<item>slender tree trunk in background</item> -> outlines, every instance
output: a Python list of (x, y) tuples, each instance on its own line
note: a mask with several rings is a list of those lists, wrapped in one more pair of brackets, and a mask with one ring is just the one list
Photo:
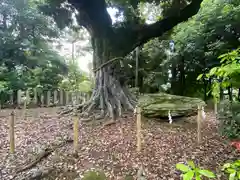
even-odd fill
[(139, 76), (138, 78), (139, 72), (139, 47), (137, 47), (135, 51), (136, 51), (136, 62), (135, 77), (135, 87), (137, 88), (139, 84), (138, 85)]
[(142, 73), (140, 73), (138, 77), (139, 77), (138, 84), (139, 88), (139, 92), (142, 93), (144, 92), (143, 83), (144, 78)]
[(176, 86), (177, 73), (177, 69), (175, 64), (173, 62), (171, 70), (172, 77), (171, 80), (171, 92), (172, 94), (176, 94), (175, 90)]
[(224, 91), (222, 87), (221, 86), (220, 84), (220, 100), (223, 100), (224, 98), (224, 92), (222, 91)]
[(228, 88), (228, 93), (229, 99), (232, 103), (233, 99), (232, 94), (232, 89), (230, 85)]
[(119, 59), (111, 63), (107, 64), (105, 63), (117, 57), (109, 52), (108, 42), (104, 39), (96, 38), (92, 40), (93, 45), (94, 55), (93, 63), (95, 71), (95, 87), (89, 102), (83, 109), (88, 113), (87, 115), (95, 109), (99, 109), (101, 112), (99, 119), (108, 116), (114, 120), (118, 117), (121, 116), (123, 111), (128, 110), (133, 110), (135, 107), (136, 101), (128, 90), (124, 83), (124, 81), (120, 81), (119, 76), (119, 72), (120, 66)]
[[(203, 76), (204, 90), (204, 101), (208, 100), (207, 99), (207, 91), (208, 81), (206, 79), (206, 72), (207, 68), (206, 63), (206, 59), (204, 59), (203, 64), (204, 68), (203, 71)], [(209, 80), (210, 82), (212, 81), (210, 80)]]
[(204, 101), (208, 100), (207, 99), (207, 84), (208, 86), (207, 81), (204, 77), (203, 81), (204, 83)]
[(180, 74), (180, 83), (181, 83), (179, 91), (179, 95), (182, 95), (182, 97), (185, 93), (185, 72), (184, 68), (185, 62), (184, 61), (184, 57), (181, 57), (181, 62), (179, 66)]

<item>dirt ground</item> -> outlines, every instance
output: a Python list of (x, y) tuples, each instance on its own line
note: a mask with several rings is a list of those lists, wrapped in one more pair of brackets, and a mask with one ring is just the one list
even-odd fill
[[(95, 169), (103, 171), (107, 176), (109, 180), (124, 180), (126, 176), (131, 175), (135, 177), (140, 166), (142, 165), (147, 179), (150, 180), (179, 180), (179, 174), (174, 167), (176, 163), (192, 160), (197, 163), (202, 167), (218, 172), (221, 165), (228, 160), (234, 160), (240, 157), (239, 153), (229, 146), (227, 142), (217, 134), (216, 122), (212, 112), (208, 112), (202, 128), (202, 140), (201, 144), (197, 144), (196, 117), (191, 117), (176, 121), (173, 120), (173, 124), (164, 123), (157, 120), (149, 120), (143, 117), (142, 128), (142, 149), (141, 153), (136, 153), (136, 124), (135, 117), (127, 113), (118, 123), (105, 127), (92, 123), (85, 124), (80, 121), (79, 132), (79, 146), (78, 157), (73, 155), (73, 144), (69, 143), (57, 149), (38, 163), (32, 169), (19, 173), (15, 173), (22, 167), (32, 161), (45, 149), (61, 142), (67, 139), (73, 139), (73, 130), (72, 126), (73, 122), (71, 116), (58, 116), (56, 108), (41, 108), (27, 110), (27, 115), (24, 119), (21, 109), (16, 111), (15, 140), (16, 151), (14, 155), (9, 154), (8, 123), (11, 110), (0, 110), (0, 180), (7, 180), (12, 179), (14, 175), (16, 180), (27, 179), (27, 176), (37, 169), (52, 170), (45, 177), (46, 180), (61, 179), (66, 179), (73, 180), (83, 174), (86, 170)], [(218, 177), (218, 179), (226, 179), (223, 177)]]

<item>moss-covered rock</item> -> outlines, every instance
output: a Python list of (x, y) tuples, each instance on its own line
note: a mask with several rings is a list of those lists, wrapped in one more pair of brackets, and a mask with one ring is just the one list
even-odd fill
[(143, 116), (147, 117), (156, 118), (166, 118), (168, 117), (168, 113), (169, 109), (172, 117), (177, 117), (188, 116), (196, 114), (198, 105), (202, 106), (206, 106), (205, 102), (200, 99), (196, 98), (181, 96), (172, 95), (163, 93), (159, 93), (157, 94), (147, 94), (140, 96), (138, 105), (142, 108), (142, 112)]

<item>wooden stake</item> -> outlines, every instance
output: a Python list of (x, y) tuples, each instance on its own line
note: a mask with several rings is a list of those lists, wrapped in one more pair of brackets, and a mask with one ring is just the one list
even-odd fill
[(76, 102), (76, 104), (79, 104), (79, 92), (77, 92), (79, 91), (75, 92)]
[[(33, 99), (33, 103), (37, 108), (38, 106), (38, 97), (39, 93), (38, 92), (38, 88), (34, 88), (33, 91), (34, 95)], [(34, 117), (38, 117), (39, 116), (39, 112), (36, 108), (34, 111)]]
[(78, 131), (79, 125), (79, 120), (77, 115), (75, 113), (75, 116), (73, 116), (74, 120), (73, 126), (74, 134), (74, 152), (76, 153), (78, 149), (78, 133), (79, 135)]
[(69, 103), (69, 92), (68, 91), (64, 92), (66, 93), (66, 105), (70, 104)]
[(201, 106), (198, 106), (198, 110), (197, 121), (197, 133), (198, 145), (201, 141), (201, 128), (202, 114), (202, 110)]
[(34, 100), (33, 100), (35, 105), (37, 105), (38, 101), (37, 96), (38, 98), (38, 95), (37, 88), (34, 88)]
[(28, 105), (29, 99), (29, 92), (30, 91), (26, 90), (24, 103), (23, 112), (22, 111), (23, 115), (22, 113), (23, 119), (26, 119), (27, 103)]
[(13, 100), (13, 93), (15, 92), (11, 91), (10, 94), (10, 103), (12, 107), (14, 103)]
[(62, 107), (63, 103), (63, 90), (60, 90), (60, 104)]
[(53, 102), (55, 106), (58, 104), (58, 98), (57, 97), (58, 93), (56, 89), (54, 92), (54, 95)]
[(2, 92), (0, 92), (0, 111), (2, 108)]
[(10, 153), (12, 153), (12, 155), (15, 151), (15, 142), (14, 129), (15, 121), (14, 112), (13, 110), (10, 116), (9, 127), (9, 133), (10, 147)]
[(51, 106), (50, 105), (51, 92), (49, 91), (47, 91), (47, 107)]
[(22, 112), (22, 118), (25, 119), (26, 115), (26, 114), (27, 100), (25, 96), (24, 104)]
[(87, 102), (86, 101), (86, 95), (87, 94), (83, 93), (83, 103)]
[(44, 93), (42, 91), (43, 94), (41, 94), (41, 106), (43, 109), (44, 106)]
[(140, 152), (141, 150), (141, 108), (140, 107), (136, 107), (136, 113), (137, 119), (136, 123), (137, 129), (137, 152)]
[(22, 102), (21, 103), (21, 98), (22, 94), (21, 90), (18, 90), (17, 93), (17, 101), (18, 107), (20, 107)]

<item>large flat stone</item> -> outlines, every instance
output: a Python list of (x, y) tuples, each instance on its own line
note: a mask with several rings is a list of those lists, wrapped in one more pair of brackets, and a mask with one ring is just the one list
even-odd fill
[(159, 94), (147, 94), (140, 96), (138, 105), (142, 108), (142, 112), (143, 116), (147, 117), (156, 118), (166, 118), (168, 117), (168, 113), (169, 109), (172, 117), (179, 117), (195, 115), (197, 113), (197, 109), (198, 105), (202, 106), (206, 105), (204, 101), (198, 98), (187, 97), (183, 96), (179, 96), (162, 93), (157, 93)]

